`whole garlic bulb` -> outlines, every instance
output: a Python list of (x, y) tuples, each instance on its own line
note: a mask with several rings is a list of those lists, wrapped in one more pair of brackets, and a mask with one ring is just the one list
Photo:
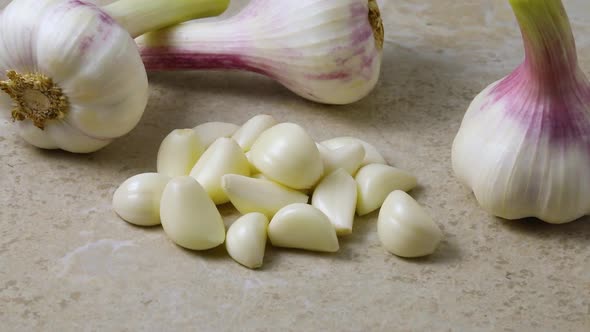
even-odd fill
[(358, 101), (369, 93), (377, 83), (380, 72), (384, 34), (379, 8), (375, 0), (251, 0), (245, 8), (235, 16), (222, 20), (206, 22), (192, 22), (153, 32), (137, 39), (147, 70), (237, 69), (250, 71), (268, 76), (304, 98), (326, 104), (346, 104)]
[(61, 0), (20, 0), (11, 2), (0, 15), (0, 88), (5, 92), (0, 95), (0, 112), (10, 113), (13, 121), (17, 122), (20, 135), (32, 145), (47, 149), (60, 149), (77, 153), (93, 152), (109, 144), (113, 139), (124, 135), (135, 127), (143, 114), (148, 98), (148, 83), (145, 69), (133, 38), (150, 30), (179, 22), (203, 14), (216, 14), (225, 9), (228, 0), (186, 2), (155, 0), (140, 6), (133, 0), (121, 0), (101, 8), (88, 2)]
[(560, 0), (510, 0), (522, 31), (526, 55), (524, 63), (511, 74), (486, 88), (470, 105), (453, 145), (452, 156), (453, 167), (457, 176), (472, 189), (480, 205), (492, 214), (507, 219), (535, 217), (550, 223), (563, 223), (572, 221), (590, 213), (590, 84), (578, 66), (575, 43), (565, 10)]

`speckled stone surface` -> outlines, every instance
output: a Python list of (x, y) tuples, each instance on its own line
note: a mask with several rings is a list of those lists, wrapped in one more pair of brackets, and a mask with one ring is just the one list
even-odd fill
[[(358, 104), (334, 108), (304, 101), (272, 81), (254, 74), (205, 72), (152, 74), (150, 106), (137, 130), (96, 154), (83, 156), (37, 150), (25, 144), (8, 121), (0, 120), (0, 331), (129, 331), (136, 330), (255, 331), (590, 331), (590, 219), (555, 227), (532, 220), (509, 222), (493, 218), (480, 209), (469, 190), (458, 183), (450, 168), (450, 146), (469, 101), (486, 85), (508, 73), (523, 59), (519, 32), (506, 0), (386, 0), (383, 10), (387, 31), (382, 79), (374, 93)], [(180, 249), (167, 239), (160, 227), (145, 229), (132, 226), (118, 219), (111, 210), (111, 195), (119, 184), (131, 175), (154, 170), (158, 144), (170, 130), (213, 120), (241, 123), (262, 111), (282, 120), (304, 124), (317, 140), (352, 134), (374, 143), (391, 163), (416, 173), (422, 186), (411, 193), (435, 216), (446, 237), (437, 254), (425, 259), (405, 260), (390, 255), (380, 246), (376, 232), (376, 214), (357, 219), (353, 235), (342, 239), (340, 253), (325, 255), (269, 248), (262, 271), (250, 271), (231, 261), (223, 247), (201, 254)], [(586, 0), (565, 0), (578, 40), (581, 66), (590, 73), (590, 3)], [(238, 216), (230, 206), (221, 208), (228, 224)]]

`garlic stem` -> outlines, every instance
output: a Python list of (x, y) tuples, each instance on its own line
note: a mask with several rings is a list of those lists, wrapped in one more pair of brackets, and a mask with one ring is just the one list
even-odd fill
[[(577, 71), (577, 56), (575, 42), (567, 14), (560, 0), (509, 0), (521, 29), (525, 48), (525, 61), (521, 67), (543, 83), (561, 85), (565, 78), (571, 78)], [(564, 82), (570, 83), (568, 79)]]
[(128, 31), (131, 36), (135, 38), (150, 31), (159, 29), (192, 19), (219, 15), (224, 12), (229, 3), (229, 0), (154, 0), (147, 1), (140, 0), (120, 0), (103, 7), (103, 10)]

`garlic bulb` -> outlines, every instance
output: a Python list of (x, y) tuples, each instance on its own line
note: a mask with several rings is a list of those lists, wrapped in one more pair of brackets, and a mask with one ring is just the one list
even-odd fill
[(138, 0), (122, 0), (101, 8), (89, 3), (65, 0), (21, 0), (11, 2), (1, 14), (0, 25), (0, 89), (6, 93), (0, 95), (0, 112), (9, 113), (18, 126), (19, 134), (30, 144), (47, 149), (61, 149), (77, 153), (93, 152), (109, 144), (113, 139), (124, 135), (134, 128), (143, 114), (148, 99), (148, 85), (146, 72), (133, 38), (148, 31), (195, 17), (219, 14), (226, 8), (228, 0), (156, 0), (145, 2)]
[(323, 162), (316, 144), (303, 128), (298, 125), (291, 123), (281, 123), (263, 132), (253, 145), (250, 151), (250, 159), (255, 168), (259, 170), (267, 177), (279, 183), (294, 189), (307, 189), (313, 187), (323, 175)]
[(134, 176), (122, 183), (119, 188), (115, 191), (112, 202), (114, 211), (124, 220), (132, 224), (143, 226), (152, 226), (160, 224), (160, 200), (165, 187), (170, 180), (168, 176), (156, 173), (147, 173)]
[(189, 175), (198, 181), (217, 205), (224, 204), (230, 201), (222, 187), (222, 177), (227, 174), (234, 174), (250, 176), (250, 167), (248, 161), (241, 149), (236, 142), (229, 138), (220, 138), (211, 145), (205, 152), (193, 168)]
[(550, 223), (563, 223), (572, 221), (590, 213), (590, 83), (578, 66), (575, 43), (567, 15), (560, 0), (510, 0), (522, 32), (525, 48), (525, 61), (513, 73), (488, 87), (476, 97), (467, 111), (453, 145), (452, 154), (453, 169), (458, 178), (472, 189), (479, 204), (493, 215), (508, 219), (535, 217)]
[(292, 204), (282, 209), (274, 216), (269, 225), (268, 232), (269, 238), (273, 246), (325, 252), (335, 252), (339, 250), (339, 244), (335, 229), (326, 215), (316, 208), (310, 205), (304, 204)]
[(236, 131), (232, 137), (238, 144), (242, 148), (244, 152), (248, 152), (258, 137), (266, 130), (272, 127), (277, 124), (276, 120), (270, 115), (261, 114), (252, 118)]
[(222, 186), (226, 194), (231, 202), (238, 211), (243, 214), (254, 212), (260, 212), (270, 219), (281, 209), (288, 205), (296, 203), (307, 203), (309, 199), (308, 196), (296, 190), (285, 187), (281, 185), (265, 179), (258, 179), (232, 174), (223, 175), (222, 182)]
[(384, 33), (378, 6), (375, 0), (285, 0), (281, 1), (253, 0), (238, 15), (222, 21), (189, 23), (152, 33), (137, 39), (147, 68), (153, 70), (188, 69), (236, 69), (247, 70), (269, 76), (304, 98), (328, 104), (346, 104), (360, 100), (372, 90), (378, 80), (381, 62)]
[(229, 255), (237, 262), (249, 268), (254, 269), (261, 267), (263, 263), (267, 238), (267, 231), (269, 220), (263, 214), (257, 213), (251, 213), (243, 216), (236, 220), (229, 228), (226, 237), (226, 248)]
[(403, 191), (393, 191), (386, 199), (380, 211), (378, 219), (378, 236), (383, 246), (390, 252), (398, 256), (410, 258), (424, 256), (432, 254), (436, 249), (441, 241), (443, 236), (440, 229), (426, 212), (413, 198)]
[(348, 235), (352, 233), (357, 197), (357, 185), (352, 176), (342, 169), (338, 169), (324, 178), (317, 186), (314, 191), (312, 199), (312, 205), (324, 213), (329, 219), (335, 228), (338, 235)]
[(369, 164), (387, 164), (387, 162), (384, 158), (379, 152), (376, 147), (369, 143), (360, 139), (352, 137), (338, 137), (321, 142), (321, 144), (329, 149), (335, 150), (345, 146), (358, 144), (362, 145), (365, 151), (365, 156), (360, 166), (365, 166)]
[(213, 142), (220, 138), (225, 137), (231, 137), (240, 127), (232, 123), (218, 122), (208, 122), (197, 126), (193, 129), (199, 140), (205, 148), (209, 147)]
[(189, 175), (191, 171), (203, 153), (205, 148), (195, 132), (191, 129), (178, 129), (171, 132), (162, 142), (159, 149), (157, 159), (157, 167), (158, 173), (164, 174), (172, 177)]
[(161, 222), (164, 230), (171, 240), (177, 244), (188, 249), (195, 250), (207, 250), (221, 245), (225, 239), (225, 227), (221, 216), (214, 203), (205, 191), (197, 181), (191, 177), (176, 177), (167, 184), (162, 195), (160, 211), (161, 215)]

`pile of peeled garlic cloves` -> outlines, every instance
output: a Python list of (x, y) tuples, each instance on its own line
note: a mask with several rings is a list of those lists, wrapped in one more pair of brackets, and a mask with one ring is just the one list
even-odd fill
[[(173, 242), (182, 247), (193, 250), (207, 250), (225, 244), (228, 253), (237, 262), (249, 268), (258, 268), (262, 266), (268, 237), (272, 246), (322, 252), (335, 252), (339, 250), (339, 237), (352, 234), (355, 214), (361, 216), (379, 210), (378, 235), (385, 249), (400, 257), (421, 257), (434, 252), (442, 238), (441, 231), (424, 209), (407, 193), (417, 185), (417, 180), (412, 174), (389, 165), (373, 145), (354, 137), (340, 137), (318, 143), (299, 125), (292, 123), (279, 123), (270, 115), (257, 115), (241, 126), (220, 122), (204, 123), (192, 129), (173, 130), (162, 142), (157, 157), (157, 172), (136, 175), (124, 182), (116, 191), (113, 198), (114, 211), (123, 219), (132, 224), (143, 226), (162, 225), (164, 231)], [(241, 215), (227, 230), (217, 206), (230, 202)]]

